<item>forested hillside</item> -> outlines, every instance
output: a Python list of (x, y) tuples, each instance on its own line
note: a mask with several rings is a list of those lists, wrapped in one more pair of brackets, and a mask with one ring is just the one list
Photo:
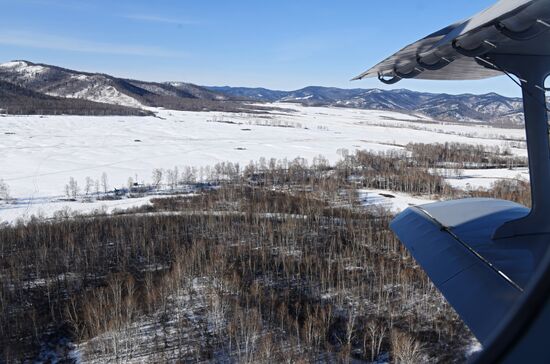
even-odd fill
[(29, 90), (5, 81), (0, 81), (0, 114), (19, 115), (29, 115), (33, 114), (46, 115), (132, 115), (140, 116), (153, 115), (153, 113), (145, 110), (129, 107), (104, 103), (95, 102), (81, 99), (73, 99), (51, 96)]

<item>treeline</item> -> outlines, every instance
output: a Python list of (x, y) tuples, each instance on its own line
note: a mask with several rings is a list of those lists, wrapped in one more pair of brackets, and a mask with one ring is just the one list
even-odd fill
[(440, 168), (447, 168), (451, 167), (460, 168), (504, 168), (527, 167), (527, 159), (523, 157), (514, 156), (511, 152), (509, 148), (502, 148), (498, 146), (493, 147), (481, 145), (475, 145), (452, 142), (442, 144), (440, 143), (427, 144), (421, 143), (410, 143), (406, 146), (406, 150), (410, 152), (410, 158), (419, 164), (425, 167)]
[(339, 170), (348, 178), (350, 178), (363, 187), (390, 190), (418, 195), (442, 195), (451, 194), (454, 189), (445, 182), (444, 178), (430, 170), (426, 167), (420, 166), (403, 151), (393, 151), (374, 153), (359, 151), (353, 155), (346, 156), (339, 166)]
[(468, 192), (468, 197), (484, 197), (495, 198), (514, 201), (528, 207), (531, 207), (531, 198), (530, 185), (528, 181), (513, 179), (515, 180), (500, 180), (495, 182), (490, 189), (476, 189)]
[[(427, 195), (435, 199), (439, 198), (443, 199), (469, 197), (491, 197), (515, 201), (530, 207), (530, 189), (528, 181), (517, 179), (498, 180), (490, 189), (483, 188), (463, 190), (451, 187), (445, 180), (440, 169), (431, 168), (436, 158), (419, 158), (421, 162), (402, 151), (373, 152), (357, 151), (352, 155), (346, 150), (341, 150), (342, 159), (334, 165), (330, 165), (328, 160), (321, 155), (316, 157), (310, 162), (304, 158), (286, 159), (261, 159), (243, 166), (238, 163), (224, 162), (204, 167), (176, 166), (170, 169), (155, 168), (152, 172), (149, 183), (138, 183), (138, 177), (129, 177), (127, 184), (117, 187), (131, 192), (133, 186), (154, 192), (182, 192), (181, 186), (202, 186), (206, 181), (216, 186), (225, 183), (241, 183), (258, 186), (270, 186), (285, 191), (296, 189), (320, 194), (320, 198), (334, 201), (342, 198), (341, 191), (362, 188), (380, 189), (417, 195)], [(107, 175), (103, 173), (99, 179), (86, 178), (80, 185), (72, 176), (64, 189), (65, 195), (70, 198), (99, 196), (103, 198), (113, 192), (109, 184)], [(478, 152), (462, 157), (453, 156), (455, 161), (462, 163), (466, 160), (479, 165), (488, 160), (492, 163), (498, 163), (498, 148), (475, 148)], [(414, 147), (422, 150), (425, 145), (419, 144)], [(455, 147), (459, 150), (466, 146), (460, 145)], [(456, 167), (448, 168), (460, 172)]]
[(248, 113), (266, 113), (269, 111), (276, 110), (277, 107), (253, 105), (239, 101), (229, 100), (214, 100), (191, 97), (182, 97), (151, 94), (139, 95), (134, 97), (147, 106), (156, 107), (161, 107), (172, 110), (193, 111), (210, 111), (234, 113), (239, 113), (243, 112)]

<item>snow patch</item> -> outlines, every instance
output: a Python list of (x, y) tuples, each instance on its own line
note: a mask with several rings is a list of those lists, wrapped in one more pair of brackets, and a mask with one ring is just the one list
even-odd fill
[[(49, 93), (49, 95), (56, 96), (60, 96), (70, 98), (75, 98), (84, 99), (92, 101), (131, 107), (142, 107), (143, 105), (137, 100), (119, 91), (114, 87), (110, 85), (99, 85), (93, 84), (83, 89), (72, 93), (61, 95), (54, 93)], [(78, 77), (87, 77), (84, 75), (79, 75)]]
[(437, 173), (444, 177), (447, 183), (456, 188), (465, 189), (473, 189), (482, 188), (486, 189), (491, 188), (494, 183), (499, 180), (512, 180), (529, 182), (529, 172), (527, 167), (519, 167), (521, 168), (485, 169), (469, 169), (461, 170), (457, 176), (455, 169), (436, 169)]
[(435, 201), (424, 197), (417, 197), (404, 193), (398, 193), (390, 191), (373, 189), (361, 189), (357, 191), (359, 200), (364, 207), (371, 209), (381, 208), (397, 213), (402, 211), (411, 206), (426, 204)]
[(45, 67), (37, 65), (31, 65), (26, 62), (22, 61), (12, 61), (6, 63), (0, 64), (0, 68), (9, 69), (16, 72), (21, 74), (24, 78), (30, 79), (34, 78), (39, 75), (48, 71), (49, 70)]
[(73, 79), (81, 81), (85, 81), (89, 79), (90, 77), (87, 75), (81, 74), (77, 74), (75, 75), (71, 75), (71, 79)]
[(465, 355), (466, 355), (466, 358), (469, 358), (482, 351), (483, 350), (483, 346), (476, 340), (475, 340), (467, 347)]

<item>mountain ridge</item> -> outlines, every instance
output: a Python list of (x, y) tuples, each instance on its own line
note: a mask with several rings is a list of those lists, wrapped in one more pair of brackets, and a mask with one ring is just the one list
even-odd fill
[(176, 82), (152, 82), (120, 78), (107, 74), (78, 71), (56, 66), (22, 60), (17, 60), (0, 64), (0, 80), (16, 86), (49, 96), (67, 99), (81, 99), (93, 102), (116, 105), (136, 109), (143, 109), (147, 107), (161, 107), (178, 110), (197, 111), (223, 111), (234, 112), (247, 111), (247, 106), (233, 98), (190, 83)]
[[(36, 95), (41, 94), (66, 100), (80, 99), (100, 104), (80, 104), (88, 110), (97, 109), (106, 112), (115, 109), (106, 108), (105, 104), (123, 107), (115, 111), (119, 113), (141, 114), (137, 110), (147, 110), (147, 107), (161, 107), (169, 109), (192, 111), (250, 112), (256, 112), (262, 108), (257, 105), (251, 105), (252, 102), (282, 102), (297, 103), (307, 106), (324, 106), (384, 110), (427, 115), (433, 119), (464, 122), (479, 121), (494, 123), (519, 125), (523, 123), (522, 102), (520, 98), (506, 97), (493, 92), (481, 95), (469, 94), (442, 94), (412, 91), (407, 89), (384, 90), (355, 88), (347, 89), (333, 87), (311, 86), (292, 91), (272, 90), (265, 88), (256, 88), (221, 86), (201, 86), (184, 82), (154, 82), (118, 77), (106, 74), (72, 70), (67, 68), (22, 60), (17, 60), (0, 64), (0, 81), (6, 82), (8, 88), (15, 90), (15, 86), (38, 93), (31, 97), (32, 101), (19, 89), (4, 99), (4, 104), (0, 103), (0, 109), (7, 109), (2, 106), (17, 105), (20, 111), (28, 110), (22, 100), (26, 100), (48, 111), (43, 99)], [(75, 103), (54, 101), (62, 109), (55, 111), (62, 113), (65, 107), (74, 113)], [(18, 91), (21, 95), (21, 100), (15, 100)]]
[(290, 91), (272, 90), (261, 88), (256, 88), (221, 86), (204, 86), (208, 89), (238, 98), (270, 102), (294, 102), (309, 106), (326, 106), (345, 107), (421, 113), (436, 119), (456, 121), (472, 121), (501, 122), (519, 124), (523, 122), (522, 103), (521, 98), (506, 97), (493, 92), (479, 95), (468, 93), (455, 95), (451, 94), (421, 92), (404, 89), (389, 90), (356, 88), (352, 89), (344, 89), (333, 87), (310, 86), (297, 90)]

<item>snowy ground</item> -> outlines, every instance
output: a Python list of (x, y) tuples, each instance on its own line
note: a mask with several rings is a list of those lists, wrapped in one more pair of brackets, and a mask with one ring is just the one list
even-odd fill
[(359, 199), (362, 205), (368, 208), (374, 208), (381, 207), (396, 213), (400, 212), (412, 205), (420, 205), (429, 203), (434, 201), (434, 200), (412, 196), (408, 194), (392, 192), (384, 190), (366, 189), (358, 190)]
[(150, 200), (160, 196), (146, 196), (148, 197), (130, 198), (126, 198), (119, 200), (110, 200), (87, 202), (83, 202), (63, 201), (55, 198), (29, 199), (18, 199), (13, 203), (4, 205), (0, 205), (0, 223), (13, 223), (19, 220), (27, 221), (33, 216), (43, 218), (53, 218), (57, 213), (62, 213), (66, 216), (70, 216), (76, 212), (80, 214), (88, 214), (96, 212), (107, 213), (111, 213), (150, 204)]
[[(153, 168), (168, 168), (188, 166), (202, 167), (224, 161), (244, 163), (261, 158), (290, 158), (301, 157), (311, 160), (321, 154), (333, 162), (339, 158), (338, 149), (345, 148), (349, 150), (362, 149), (379, 151), (400, 148), (410, 142), (436, 143), (450, 141), (512, 148), (512, 153), (525, 157), (526, 151), (521, 147), (525, 132), (521, 129), (502, 129), (473, 124), (463, 125), (436, 122), (424, 117), (391, 112), (338, 108), (305, 107), (292, 104), (277, 104), (276, 106), (294, 111), (274, 111), (269, 114), (239, 114), (212, 112), (189, 112), (157, 110), (157, 117), (10, 116), (0, 118), (0, 176), (10, 187), (11, 196), (20, 199), (15, 206), (0, 206), (0, 221), (9, 220), (42, 210), (63, 209), (68, 203), (51, 203), (53, 196), (61, 196), (70, 177), (74, 177), (82, 187), (87, 176), (97, 180), (105, 171), (111, 188), (126, 185), (129, 177), (149, 183)], [(456, 185), (475, 184), (481, 179), (497, 178), (490, 169), (456, 181)], [(69, 207), (87, 210), (86, 204), (73, 205)], [(466, 171), (465, 177), (474, 171)], [(132, 205), (141, 201), (132, 200)]]
[(456, 175), (453, 170), (440, 170), (439, 173), (444, 176), (447, 182), (454, 187), (463, 189), (490, 188), (495, 181), (503, 179), (512, 179), (528, 181), (529, 179), (529, 173), (528, 168), (515, 168), (511, 169), (468, 169), (460, 171), (460, 175)]

